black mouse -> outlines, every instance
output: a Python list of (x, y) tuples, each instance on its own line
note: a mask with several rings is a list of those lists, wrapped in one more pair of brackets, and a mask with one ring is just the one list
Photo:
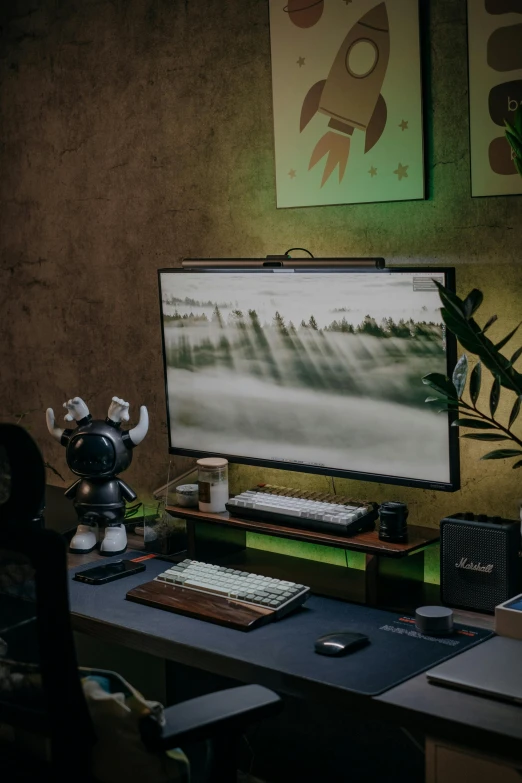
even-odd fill
[(349, 631), (341, 631), (327, 634), (318, 638), (315, 643), (315, 652), (319, 654), (330, 656), (341, 656), (355, 651), (365, 646), (370, 642), (369, 637), (363, 634)]

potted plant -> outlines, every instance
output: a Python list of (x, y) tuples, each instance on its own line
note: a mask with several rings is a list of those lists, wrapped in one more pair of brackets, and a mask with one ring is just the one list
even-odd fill
[[(482, 456), (481, 460), (504, 459), (516, 459), (512, 466), (516, 469), (522, 467), (522, 439), (513, 433), (512, 428), (520, 413), (522, 400), (522, 374), (515, 369), (515, 365), (522, 353), (522, 346), (508, 356), (503, 354), (502, 350), (514, 336), (520, 324), (496, 344), (487, 337), (486, 332), (498, 318), (494, 314), (482, 328), (473, 318), (483, 301), (483, 293), (474, 288), (464, 300), (436, 281), (443, 306), (441, 312), (443, 321), (466, 351), (477, 356), (479, 360), (469, 375), (469, 403), (464, 400), (463, 396), (468, 380), (468, 359), (465, 353), (456, 364), (451, 380), (440, 373), (427, 374), (422, 380), (439, 395), (426, 398), (428, 404), (442, 406), (441, 410), (457, 412), (458, 416), (452, 425), (475, 431), (467, 433), (461, 437), (482, 441), (486, 443), (503, 442), (503, 446), (488, 452)], [(489, 410), (485, 413), (477, 404), (483, 381), (483, 366), (493, 376), (489, 394)], [(496, 416), (500, 397), (503, 389), (514, 395), (508, 422), (502, 423)]]

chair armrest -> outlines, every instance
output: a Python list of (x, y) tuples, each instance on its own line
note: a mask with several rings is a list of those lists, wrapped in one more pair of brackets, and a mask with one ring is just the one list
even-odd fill
[(166, 750), (185, 744), (213, 738), (225, 734), (242, 734), (247, 726), (277, 713), (282, 705), (280, 697), (268, 689), (258, 685), (247, 685), (224, 690), (205, 695), (170, 707), (164, 710), (164, 724), (162, 725), (152, 716), (147, 716), (141, 720), (140, 727), (143, 742), (149, 750)]

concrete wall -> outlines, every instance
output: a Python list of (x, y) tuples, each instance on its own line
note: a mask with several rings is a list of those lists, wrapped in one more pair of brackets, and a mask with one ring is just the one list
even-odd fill
[[(262, 256), (300, 244), (318, 255), (382, 255), (391, 263), (456, 264), (460, 294), (478, 286), (485, 291), (484, 318), (497, 311), (500, 319), (490, 333), (499, 339), (518, 321), (522, 289), (520, 224), (521, 197), (470, 199), (465, 0), (420, 0), (428, 14), (425, 32), (427, 149), (429, 196), (427, 201), (276, 210), (275, 197), (268, 6), (265, 0), (21, 0), (2, 5), (0, 134), (1, 262), (0, 272), (1, 364), (0, 417), (30, 410), (26, 420), (50, 462), (70, 481), (62, 448), (47, 437), (43, 412), (49, 404), (56, 408), (74, 393), (85, 397), (95, 415), (103, 416), (113, 393), (129, 398), (135, 415), (141, 402), (149, 406), (152, 428), (125, 477), (144, 496), (166, 480), (168, 461), (156, 269), (178, 264), (183, 256)], [(522, 496), (521, 476), (503, 462), (477, 462), (484, 449), (470, 441), (462, 445), (462, 490), (459, 496), (338, 481), (335, 488), (376, 498), (403, 498), (411, 504), (411, 521), (434, 526), (446, 511), (469, 509), (513, 515)], [(233, 470), (233, 487), (245, 487), (259, 479), (259, 473), (244, 467)], [(294, 483), (304, 477), (267, 474), (272, 481)], [(312, 483), (326, 490), (329, 481), (319, 476)], [(174, 460), (173, 473), (187, 464)]]

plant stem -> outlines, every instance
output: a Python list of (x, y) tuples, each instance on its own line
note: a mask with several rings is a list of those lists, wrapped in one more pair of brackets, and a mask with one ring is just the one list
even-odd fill
[(462, 400), (459, 400), (459, 405), (470, 411), (474, 411), (481, 419), (493, 424), (498, 429), (502, 431), (514, 442), (518, 445), (522, 447), (522, 440), (516, 437), (509, 429), (505, 427), (493, 417), (490, 417), (482, 412), (475, 406), (471, 406), (466, 403)]

